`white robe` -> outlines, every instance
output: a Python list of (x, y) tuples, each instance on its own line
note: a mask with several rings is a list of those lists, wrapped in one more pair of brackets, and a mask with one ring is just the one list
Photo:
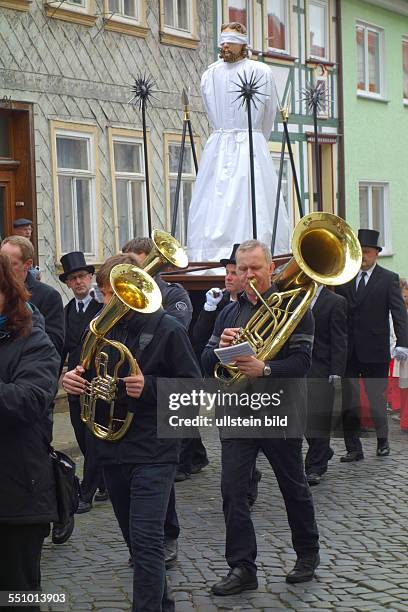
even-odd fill
[[(234, 101), (238, 96), (239, 74), (249, 80), (252, 73), (260, 77), (261, 93), (255, 107), (251, 105), (253, 133), (257, 238), (270, 246), (272, 236), (278, 179), (268, 147), (268, 140), (272, 129), (277, 106), (274, 82), (271, 69), (263, 63), (246, 59), (231, 64), (220, 60), (211, 65), (202, 76), (201, 85), (202, 97), (213, 131), (207, 142), (202, 156), (189, 211), (187, 238), (188, 253), (190, 261), (217, 261), (230, 255), (233, 244), (253, 238), (250, 180), (248, 124), (246, 107), (240, 105), (241, 99)], [(288, 216), (284, 203), (281, 198), (274, 255), (288, 253), (290, 249)]]

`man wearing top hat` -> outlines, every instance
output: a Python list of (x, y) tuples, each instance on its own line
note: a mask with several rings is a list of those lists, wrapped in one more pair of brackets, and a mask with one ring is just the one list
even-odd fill
[(360, 461), (364, 458), (360, 435), (359, 377), (363, 377), (377, 436), (377, 456), (384, 457), (390, 454), (385, 394), (390, 356), (390, 332), (389, 313), (391, 313), (396, 336), (395, 359), (404, 361), (408, 356), (408, 327), (407, 312), (400, 292), (398, 275), (377, 265), (377, 258), (382, 249), (378, 244), (379, 232), (371, 229), (359, 229), (358, 238), (362, 247), (362, 262), (360, 271), (354, 279), (336, 289), (337, 293), (346, 297), (348, 308), (348, 354), (345, 378), (343, 384), (343, 400), (342, 404), (344, 436), (347, 454), (340, 458), (342, 462)]
[[(74, 296), (65, 307), (65, 322), (66, 330), (62, 364), (68, 356), (68, 370), (72, 370), (80, 361), (83, 335), (92, 320), (97, 316), (103, 305), (95, 300), (91, 293), (92, 278), (95, 270), (93, 265), (87, 265), (83, 252), (76, 251), (64, 255), (60, 260), (64, 271), (59, 277), (60, 281), (66, 284)], [(96, 461), (96, 454), (94, 450), (94, 441), (91, 433), (81, 419), (80, 414), (81, 407), (78, 397), (68, 395), (71, 421), (77, 441), (85, 460), (78, 514), (91, 510), (94, 497), (97, 502), (107, 499), (102, 472)], [(95, 495), (99, 486), (100, 492)]]

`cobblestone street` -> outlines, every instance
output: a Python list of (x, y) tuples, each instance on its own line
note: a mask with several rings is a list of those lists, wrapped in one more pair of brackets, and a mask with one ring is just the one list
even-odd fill
[[(321, 540), (321, 563), (315, 581), (298, 586), (285, 584), (284, 575), (293, 565), (295, 559), (282, 499), (271, 470), (263, 457), (257, 462), (263, 474), (253, 515), (258, 541), (258, 567), (259, 589), (226, 598), (211, 596), (209, 587), (228, 572), (224, 557), (224, 526), (219, 488), (220, 462), (220, 445), (215, 431), (206, 432), (204, 437), (211, 463), (205, 470), (176, 486), (178, 512), (182, 531), (179, 542), (178, 564), (167, 573), (176, 603), (176, 612), (206, 612), (232, 610), (275, 612), (283, 610), (334, 610), (344, 612), (392, 610), (408, 611), (408, 436), (400, 431), (393, 421), (391, 441), (392, 455), (384, 460), (375, 456), (376, 438), (364, 439), (365, 461), (342, 465), (338, 460), (344, 449), (342, 440), (335, 440), (333, 446), (336, 452), (327, 474), (313, 491)], [(57, 547), (47, 540), (43, 555), (43, 591), (67, 594), (69, 607), (52, 609), (87, 610), (129, 610), (131, 606), (132, 573), (127, 565), (128, 555), (110, 504), (95, 504), (91, 512), (77, 517), (74, 534), (66, 544)]]

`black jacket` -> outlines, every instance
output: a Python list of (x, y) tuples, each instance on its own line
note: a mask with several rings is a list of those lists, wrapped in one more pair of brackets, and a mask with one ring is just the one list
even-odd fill
[(30, 302), (36, 306), (45, 319), (45, 330), (55, 347), (58, 353), (62, 355), (64, 343), (65, 328), (63, 303), (60, 295), (55, 289), (48, 285), (35, 279), (32, 274), (27, 274), (25, 284), (31, 295)]
[(47, 415), (54, 398), (57, 387), (60, 358), (43, 328), (39, 316), (34, 313), (32, 331), (28, 337), (14, 339), (7, 334), (0, 332), (0, 421), (2, 425), (2, 440), (0, 446), (0, 523), (46, 523), (57, 520), (57, 512), (54, 481), (48, 446), (41, 431), (48, 431)]
[(230, 293), (228, 292), (224, 292), (223, 296), (216, 309), (212, 311), (208, 311), (203, 308), (200, 312), (192, 331), (192, 341), (193, 347), (199, 360), (204, 349), (211, 336), (217, 318), (220, 312), (231, 302)]
[[(115, 442), (95, 440), (99, 457), (103, 464), (128, 463), (178, 463), (179, 441), (171, 439), (158, 439), (157, 434), (157, 378), (201, 378), (201, 373), (186, 331), (176, 319), (161, 310), (151, 316), (150, 326), (154, 321), (153, 337), (139, 357), (139, 341), (148, 321), (146, 316), (135, 313), (127, 319), (123, 319), (113, 328), (108, 337), (126, 344), (138, 361), (139, 366), (144, 376), (145, 382), (143, 393), (138, 400), (128, 397), (123, 388), (115, 404), (116, 414), (124, 416), (130, 410), (135, 415), (129, 430), (121, 440)], [(117, 359), (117, 353), (107, 350), (113, 365)], [(98, 402), (97, 411), (103, 413), (104, 407)], [(168, 406), (160, 406), (161, 409), (168, 411)], [(122, 370), (119, 375), (126, 375), (126, 370)]]
[(160, 275), (156, 275), (155, 279), (159, 287), (162, 294), (162, 305), (167, 314), (174, 316), (183, 326), (187, 331), (188, 329), (192, 318), (193, 310), (190, 298), (187, 291), (179, 283), (169, 283), (163, 280)]
[(343, 297), (324, 287), (323, 287), (312, 309), (315, 322), (315, 328), (313, 349), (312, 356), (312, 364), (308, 374), (309, 378), (327, 378), (331, 375), (343, 376), (345, 371), (347, 356), (347, 306), (346, 301)]
[(363, 363), (387, 363), (390, 359), (390, 336), (389, 313), (391, 312), (395, 332), (397, 339), (396, 346), (408, 347), (408, 325), (407, 312), (401, 294), (398, 275), (381, 267), (377, 264), (371, 274), (361, 299), (357, 301), (356, 288), (356, 277), (347, 283), (336, 288), (336, 292), (346, 298), (348, 307), (348, 353), (349, 359), (354, 350), (359, 361)]
[(76, 329), (71, 329), (70, 322), (70, 314), (76, 310), (76, 303), (75, 298), (72, 298), (64, 308), (65, 324), (65, 336), (64, 347), (61, 362), (63, 367), (66, 358), (68, 355), (68, 370), (74, 369), (80, 362), (80, 357), (82, 346), (83, 335), (89, 324), (98, 314), (104, 305), (93, 298), (90, 302), (84, 313), (80, 317), (80, 321)]

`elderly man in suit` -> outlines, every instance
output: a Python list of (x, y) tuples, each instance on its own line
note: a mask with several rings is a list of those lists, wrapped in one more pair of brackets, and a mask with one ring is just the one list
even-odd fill
[(315, 322), (315, 330), (312, 357), (312, 364), (308, 374), (308, 410), (306, 438), (309, 446), (305, 459), (305, 469), (308, 482), (311, 486), (318, 485), (322, 476), (327, 470), (328, 462), (334, 454), (330, 446), (330, 435), (334, 398), (334, 382), (344, 375), (347, 356), (347, 305), (344, 297), (337, 295), (326, 287), (321, 285), (312, 301), (311, 306)]
[(377, 456), (384, 457), (390, 454), (385, 394), (390, 357), (390, 335), (389, 312), (392, 317), (396, 338), (395, 359), (404, 360), (408, 357), (408, 325), (407, 312), (400, 292), (398, 275), (381, 267), (377, 263), (378, 256), (382, 249), (378, 244), (379, 231), (367, 229), (359, 229), (358, 236), (363, 252), (361, 268), (356, 277), (344, 285), (337, 288), (337, 292), (346, 298), (348, 306), (348, 355), (346, 371), (343, 387), (343, 402), (342, 409), (344, 436), (347, 454), (340, 458), (342, 462), (360, 461), (364, 458), (360, 437), (359, 394), (359, 377), (363, 377), (377, 436)]

